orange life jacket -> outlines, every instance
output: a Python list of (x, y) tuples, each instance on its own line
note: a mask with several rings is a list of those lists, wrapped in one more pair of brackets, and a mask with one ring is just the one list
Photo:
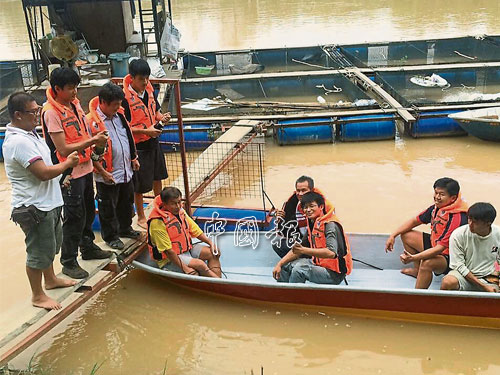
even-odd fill
[[(51, 87), (46, 90), (47, 101), (42, 108), (42, 129), (44, 137), (49, 145), (52, 145), (55, 151), (58, 162), (62, 162), (67, 159), (61, 155), (53, 143), (48, 132), (44, 117), (45, 113), (49, 110), (54, 110), (58, 115), (61, 121), (65, 137), (66, 144), (76, 143), (90, 139), (87, 126), (84, 112), (77, 97), (71, 104), (74, 108), (69, 108), (57, 102), (53, 91)], [(79, 164), (89, 161), (90, 160), (91, 152), (91, 148), (89, 147), (79, 151)], [(74, 109), (76, 109), (77, 114), (75, 114)]]
[(153, 209), (149, 215), (147, 224), (148, 228), (147, 232), (148, 236), (148, 247), (150, 255), (152, 259), (157, 261), (168, 258), (165, 252), (159, 252), (156, 246), (153, 245), (150, 236), (150, 224), (153, 219), (161, 219), (164, 223), (168, 234), (172, 244), (172, 250), (178, 255), (192, 249), (192, 245), (191, 236), (189, 230), (189, 225), (186, 219), (186, 214), (182, 207), (179, 213), (179, 219), (174, 215), (168, 211), (161, 209), (160, 206), (162, 202), (160, 196), (156, 196), (153, 202)]
[[(458, 223), (449, 223), (451, 214), (462, 213), (466, 213), (468, 209), (467, 203), (461, 198), (461, 194), (459, 192), (457, 199), (453, 203), (449, 205), (439, 209), (435, 206), (432, 212), (431, 217), (431, 243), (432, 247), (436, 246), (438, 242), (448, 229), (454, 230), (460, 225), (460, 221), (458, 217), (456, 219)], [(449, 248), (445, 248), (441, 254), (449, 254)]]
[[(291, 195), (283, 205), (282, 209), (285, 213), (284, 223), (293, 220), (297, 220), (297, 229), (306, 228), (308, 224), (307, 223), (307, 218), (304, 213), (297, 196), (295, 192), (291, 194)], [(335, 213), (335, 209), (333, 205), (325, 196), (322, 191), (314, 187), (311, 191), (320, 194), (324, 198), (325, 202), (325, 208), (326, 212), (333, 210)], [(297, 210), (301, 214), (301, 218), (297, 216)]]
[(311, 248), (326, 248), (325, 225), (330, 222), (334, 222), (339, 226), (344, 244), (345, 254), (338, 254), (337, 258), (333, 259), (313, 257), (313, 263), (338, 273), (342, 273), (347, 275), (351, 273), (353, 265), (349, 242), (345, 234), (342, 226), (339, 220), (335, 215), (333, 209), (332, 209), (323, 216), (315, 220), (312, 231), (308, 225), (308, 237)]
[[(93, 136), (102, 131), (106, 131), (107, 129), (103, 121), (97, 111), (99, 103), (99, 97), (97, 96), (92, 99), (89, 103), (89, 112), (87, 115), (87, 119), (90, 126), (90, 130)], [(113, 168), (112, 160), (113, 160), (112, 148), (112, 144), (111, 137), (108, 137), (108, 139), (105, 152), (103, 157), (101, 163), (106, 171), (112, 172)], [(121, 106), (118, 112), (122, 121), (129, 127), (128, 122), (125, 118), (124, 111)], [(131, 152), (131, 157), (135, 156)], [(135, 148), (134, 151), (135, 154)]]
[[(157, 111), (153, 88), (150, 82), (148, 82), (146, 89), (148, 96), (148, 101), (147, 106), (145, 105), (139, 96), (135, 91), (130, 89), (132, 78), (130, 74), (129, 74), (123, 78), (123, 89), (125, 94), (125, 98), (128, 102), (130, 109), (131, 116), (130, 125), (131, 129), (146, 129), (154, 125), (161, 120), (161, 117)], [(144, 134), (134, 134), (135, 144), (149, 140), (151, 137)]]

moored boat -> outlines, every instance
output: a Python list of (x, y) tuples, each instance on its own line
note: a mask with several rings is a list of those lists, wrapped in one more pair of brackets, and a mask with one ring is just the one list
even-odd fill
[(483, 140), (500, 142), (500, 107), (494, 107), (492, 108), (487, 108), (460, 112), (449, 115), (449, 117), (457, 121), (462, 128), (469, 134)]
[(221, 233), (217, 238), (222, 254), (221, 261), (224, 274), (222, 279), (214, 279), (182, 274), (159, 269), (146, 251), (133, 262), (136, 268), (164, 277), (170, 282), (180, 286), (221, 296), (273, 304), (296, 305), (317, 310), (379, 318), (493, 328), (500, 329), (500, 294), (477, 292), (455, 292), (439, 290), (441, 277), (435, 277), (429, 290), (414, 290), (415, 279), (399, 273), (402, 266), (398, 256), (402, 251), (402, 243), (397, 241), (394, 252), (387, 254), (383, 251), (387, 235), (375, 234), (349, 234), (354, 261), (354, 270), (347, 278), (347, 283), (339, 285), (296, 284), (278, 283), (272, 277), (272, 270), (279, 259), (271, 247), (269, 232), (262, 231), (249, 240), (242, 241), (243, 231), (239, 231), (236, 224), (236, 231)]

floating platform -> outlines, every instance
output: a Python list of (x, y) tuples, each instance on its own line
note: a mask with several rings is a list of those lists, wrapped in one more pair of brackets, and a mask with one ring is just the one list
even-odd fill
[(386, 67), (401, 67), (413, 65), (453, 64), (460, 63), (500, 61), (500, 37), (483, 35), (453, 38), (400, 41), (355, 44), (349, 45), (324, 45), (299, 47), (214, 51), (186, 52), (181, 53), (182, 64), (184, 71), (182, 75), (186, 78), (195, 78), (234, 75), (243, 73), (250, 74), (305, 71), (338, 69), (351, 66), (363, 68)]

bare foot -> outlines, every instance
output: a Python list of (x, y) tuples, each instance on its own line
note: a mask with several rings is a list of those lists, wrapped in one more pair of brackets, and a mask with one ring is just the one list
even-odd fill
[(417, 278), (418, 273), (418, 269), (414, 268), (406, 268), (401, 270), (401, 273), (412, 277)]
[(45, 281), (45, 289), (47, 290), (59, 288), (63, 288), (73, 286), (75, 285), (79, 282), (75, 280), (70, 280), (56, 277), (54, 280), (49, 281)]
[(147, 229), (147, 222), (146, 218), (142, 219), (138, 219), (137, 224), (140, 227), (144, 229)]
[(34, 307), (38, 307), (43, 308), (49, 310), (59, 310), (62, 308), (61, 304), (44, 294), (42, 295), (37, 297), (33, 297), (32, 300), (32, 304)]

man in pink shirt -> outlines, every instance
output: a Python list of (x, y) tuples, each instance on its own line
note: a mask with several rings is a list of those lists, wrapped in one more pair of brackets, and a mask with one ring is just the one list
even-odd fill
[(51, 151), (54, 164), (63, 162), (70, 153), (78, 151), (79, 163), (71, 172), (71, 178), (68, 187), (63, 187), (62, 191), (64, 203), (63, 214), (63, 241), (61, 251), (62, 272), (70, 277), (80, 279), (88, 277), (88, 272), (81, 268), (77, 260), (79, 246), (84, 260), (112, 257), (112, 252), (102, 250), (93, 242), (95, 238), (92, 227), (95, 215), (93, 180), (93, 167), (92, 160), (100, 157), (94, 153), (94, 145), (103, 148), (107, 140), (106, 132), (101, 132), (90, 138), (85, 115), (76, 96), (78, 86), (80, 79), (76, 72), (69, 68), (57, 68), (51, 73), (50, 82), (51, 86), (47, 90), (47, 100), (42, 111), (42, 121), (44, 136)]

